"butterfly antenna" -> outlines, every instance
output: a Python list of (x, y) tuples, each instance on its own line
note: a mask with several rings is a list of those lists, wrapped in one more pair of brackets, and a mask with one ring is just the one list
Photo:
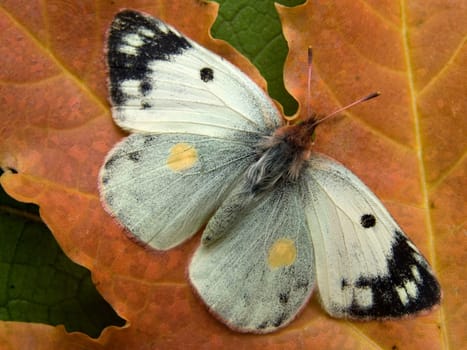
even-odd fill
[(311, 117), (311, 101), (310, 103), (311, 95), (311, 86), (312, 66), (312, 55), (313, 57), (311, 45), (308, 48), (308, 65), (307, 84), (307, 94), (306, 98), (307, 112), (307, 117)]
[(342, 107), (323, 118), (315, 122), (313, 125), (314, 126), (348, 109), (363, 102), (364, 102), (379, 96), (382, 93), (378, 92), (374, 92), (349, 104), (343, 107)]

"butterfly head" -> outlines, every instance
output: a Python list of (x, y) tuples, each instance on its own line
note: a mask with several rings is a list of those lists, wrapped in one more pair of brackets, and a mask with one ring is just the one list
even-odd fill
[(343, 107), (324, 117), (320, 117), (313, 113), (309, 112), (309, 117), (305, 120), (299, 123), (292, 125), (286, 125), (277, 129), (272, 135), (264, 138), (258, 145), (258, 158), (256, 162), (249, 167), (247, 174), (249, 192), (254, 195), (272, 188), (278, 181), (283, 179), (294, 181), (299, 178), (302, 171), (312, 154), (312, 150), (314, 139), (313, 135), (316, 127), (325, 120), (335, 116), (353, 106), (381, 95), (378, 91), (359, 99), (352, 103)]
[(316, 126), (326, 120), (336, 116), (348, 109), (363, 102), (367, 101), (380, 95), (380, 92), (375, 92), (370, 94), (336, 110), (333, 112), (325, 116), (318, 116), (312, 111), (310, 99), (311, 91), (312, 64), (313, 58), (313, 51), (310, 46), (307, 51), (308, 55), (308, 60), (307, 87), (306, 104), (307, 112), (305, 120), (297, 124), (298, 128), (291, 130), (291, 140), (298, 143), (307, 150), (307, 155), (311, 150), (311, 146), (313, 145), (314, 133)]
[(313, 140), (312, 135), (317, 124), (315, 119), (309, 119), (299, 124), (287, 125), (279, 128), (271, 135), (261, 140), (257, 146), (258, 159), (250, 166), (246, 174), (249, 186), (249, 191), (253, 194), (258, 194), (272, 188), (280, 180), (284, 180), (294, 181), (299, 178), (301, 172), (305, 164), (311, 156), (311, 151), (313, 144)]

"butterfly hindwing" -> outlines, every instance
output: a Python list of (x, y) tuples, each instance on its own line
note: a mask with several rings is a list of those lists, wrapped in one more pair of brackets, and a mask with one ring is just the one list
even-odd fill
[(440, 298), (440, 287), (425, 259), (392, 218), (379, 200), (355, 175), (338, 163), (326, 157), (314, 155), (310, 161), (306, 177), (308, 199), (305, 210), (314, 246), (318, 287), (322, 303), (327, 311), (334, 317), (342, 317), (368, 319), (396, 318), (426, 310), (437, 304)]
[(249, 134), (268, 133), (281, 124), (281, 118), (276, 108), (262, 90), (237, 68), (219, 56), (207, 50), (158, 19), (134, 11), (126, 10), (119, 13), (115, 18), (110, 29), (108, 44), (108, 60), (113, 117), (120, 126), (130, 131), (143, 132), (185, 132), (216, 137), (234, 137), (240, 139)]
[(168, 249), (180, 243), (191, 236), (204, 224), (215, 209), (228, 193), (230, 187), (251, 162), (254, 155), (254, 141), (241, 143), (198, 135), (178, 134), (132, 134), (116, 146), (108, 155), (99, 177), (101, 195), (109, 212), (113, 215), (134, 235), (141, 241), (157, 249)]
[[(270, 332), (287, 324), (292, 320), (310, 297), (313, 286), (313, 253), (311, 240), (305, 221), (301, 197), (298, 184), (290, 184), (277, 188), (263, 197), (251, 208), (242, 213), (241, 217), (221, 239), (207, 246), (202, 244), (195, 253), (189, 268), (189, 275), (191, 283), (212, 312), (234, 329), (245, 332)], [(231, 212), (227, 209), (215, 215), (228, 219)], [(218, 209), (228, 208), (228, 204)]]

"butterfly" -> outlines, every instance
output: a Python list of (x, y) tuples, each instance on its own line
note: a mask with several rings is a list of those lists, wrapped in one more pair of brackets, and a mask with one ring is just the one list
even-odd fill
[(113, 120), (122, 128), (130, 132), (107, 156), (99, 174), (100, 195), (105, 208), (139, 241), (156, 250), (168, 250), (183, 243), (207, 224), (189, 266), (188, 277), (196, 292), (212, 313), (229, 327), (242, 332), (268, 333), (289, 324), (307, 303), (316, 285), (324, 309), (333, 317), (368, 320), (396, 318), (429, 310), (440, 301), (440, 287), (427, 262), (377, 198), (354, 174), (337, 162), (313, 151), (311, 137), (316, 126), (316, 117), (311, 117), (299, 124), (286, 125), (276, 107), (262, 90), (235, 66), (199, 45), (158, 19), (135, 11), (125, 10), (116, 15), (110, 27), (107, 52)]

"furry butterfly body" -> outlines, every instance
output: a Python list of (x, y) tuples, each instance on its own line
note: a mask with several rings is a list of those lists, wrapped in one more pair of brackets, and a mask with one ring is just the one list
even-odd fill
[(371, 191), (354, 175), (339, 163), (312, 151), (311, 135), (316, 125), (314, 117), (292, 126), (284, 125), (278, 111), (262, 90), (234, 66), (190, 40), (159, 20), (133, 11), (123, 11), (116, 16), (109, 32), (108, 59), (113, 117), (117, 124), (132, 133), (109, 152), (99, 176), (101, 198), (108, 211), (137, 238), (154, 249), (167, 250), (190, 238), (207, 222), (200, 244), (189, 266), (189, 281), (211, 311), (233, 329), (246, 332), (271, 332), (290, 323), (305, 305), (317, 284), (324, 309), (332, 316), (362, 319), (381, 319), (399, 317), (429, 309), (440, 301), (440, 288), (427, 262)]

